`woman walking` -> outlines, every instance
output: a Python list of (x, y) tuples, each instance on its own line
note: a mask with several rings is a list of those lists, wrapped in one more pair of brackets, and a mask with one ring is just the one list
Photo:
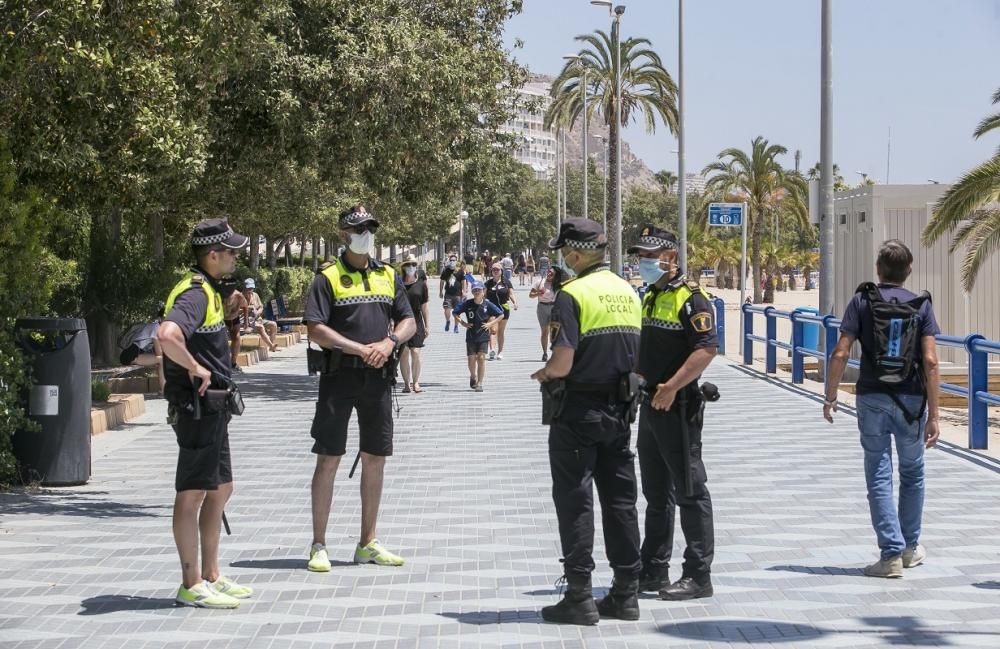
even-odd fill
[(421, 368), (421, 352), (430, 333), (428, 325), (428, 305), (429, 299), (426, 274), (419, 270), (416, 258), (411, 254), (406, 257), (402, 265), (404, 288), (416, 321), (416, 333), (400, 348), (400, 368), (404, 385), (402, 393), (419, 393), (423, 391), (419, 383)]
[(529, 297), (538, 299), (537, 316), (541, 332), (540, 340), (543, 352), (541, 361), (545, 363), (548, 359), (549, 333), (549, 322), (556, 294), (560, 287), (563, 277), (563, 269), (556, 267), (550, 267), (544, 276), (539, 279), (532, 287), (529, 293)]
[(502, 360), (505, 338), (505, 329), (510, 316), (511, 304), (516, 311), (517, 305), (513, 285), (511, 279), (503, 274), (503, 266), (499, 262), (492, 265), (491, 272), (492, 276), (486, 283), (486, 299), (501, 308), (503, 312), (503, 318), (493, 330), (490, 341), (489, 360)]
[(523, 252), (519, 254), (515, 263), (515, 271), (519, 278), (519, 285), (524, 287), (526, 278), (526, 260)]

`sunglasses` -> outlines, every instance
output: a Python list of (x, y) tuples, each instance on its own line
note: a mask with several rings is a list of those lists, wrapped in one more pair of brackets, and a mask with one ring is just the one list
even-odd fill
[(232, 248), (222, 247), (212, 249), (213, 252), (220, 253), (228, 253), (233, 256), (238, 256), (241, 250)]
[(376, 232), (377, 228), (378, 227), (373, 224), (368, 223), (355, 226), (349, 229), (349, 231), (358, 234), (363, 234), (366, 232)]

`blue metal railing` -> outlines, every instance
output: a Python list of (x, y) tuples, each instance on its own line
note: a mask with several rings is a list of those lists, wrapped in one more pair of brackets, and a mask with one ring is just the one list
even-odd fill
[[(831, 315), (819, 315), (798, 311), (781, 311), (772, 306), (761, 306), (745, 304), (741, 307), (743, 314), (742, 353), (744, 365), (753, 364), (753, 345), (755, 341), (765, 345), (765, 371), (772, 374), (777, 371), (777, 348), (791, 351), (792, 363), (792, 382), (796, 384), (804, 383), (804, 362), (806, 357), (814, 357), (824, 362), (824, 382), (826, 378), (825, 369), (838, 340), (841, 320)], [(978, 334), (962, 337), (939, 335), (935, 339), (939, 346), (964, 349), (968, 356), (968, 387), (950, 383), (940, 383), (940, 391), (964, 398), (968, 404), (968, 448), (973, 449), (988, 449), (988, 409), (989, 405), (1000, 406), (1000, 395), (989, 392), (989, 378), (988, 367), (990, 354), (1000, 355), (1000, 342), (988, 340)], [(804, 327), (806, 323), (821, 326), (824, 332), (824, 352), (804, 346)], [(792, 321), (792, 339), (790, 344), (777, 338), (777, 322), (779, 318)], [(764, 336), (754, 335), (754, 314), (764, 315), (766, 331)], [(859, 360), (850, 359), (847, 366), (860, 368)]]

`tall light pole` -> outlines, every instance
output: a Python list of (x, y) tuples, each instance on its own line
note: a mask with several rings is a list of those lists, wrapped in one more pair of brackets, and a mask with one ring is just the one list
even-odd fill
[(612, 240), (611, 263), (613, 271), (618, 274), (622, 274), (622, 205), (621, 132), (622, 124), (621, 107), (623, 90), (622, 86), (620, 32), (620, 26), (621, 18), (626, 9), (624, 5), (613, 6), (609, 0), (591, 0), (591, 4), (597, 6), (607, 6), (613, 19), (612, 28), (612, 45), (614, 49), (614, 87), (616, 146), (616, 189), (614, 198), (615, 204), (615, 219), (612, 225), (613, 233)]
[(464, 221), (469, 215), (467, 211), (463, 209), (458, 215), (459, 227), (459, 263), (463, 265), (463, 271), (464, 269), (464, 259), (465, 255), (464, 242)]
[(832, 314), (834, 309), (834, 222), (833, 187), (832, 110), (832, 0), (822, 0), (821, 7), (821, 117), (820, 168), (820, 218), (821, 228), (819, 302), (819, 307), (821, 315)]
[(602, 147), (604, 151), (604, 162), (603, 183), (604, 187), (603, 196), (602, 221), (605, 232), (607, 229), (607, 198), (608, 176), (608, 165), (609, 149), (608, 144), (609, 140), (606, 136), (601, 136), (602, 143)]
[(562, 157), (561, 163), (562, 167), (562, 219), (567, 218), (568, 214), (567, 210), (568, 200), (568, 188), (566, 164), (567, 157), (566, 152), (566, 144), (565, 131), (560, 129)]
[(685, 161), (685, 147), (684, 104), (685, 95), (684, 76), (684, 0), (678, 0), (678, 88), (677, 92), (678, 106), (678, 204), (679, 218), (678, 222), (679, 230), (679, 264), (682, 272), (687, 272), (687, 257), (688, 253), (687, 236)]
[(588, 115), (587, 109), (588, 101), (588, 86), (587, 75), (588, 67), (583, 58), (576, 54), (563, 56), (563, 59), (580, 67), (582, 71), (582, 81), (581, 85), (583, 108), (582, 112), (583, 116), (583, 132), (582, 143), (583, 165), (583, 180), (582, 184), (583, 190), (583, 216), (589, 219), (588, 198)]

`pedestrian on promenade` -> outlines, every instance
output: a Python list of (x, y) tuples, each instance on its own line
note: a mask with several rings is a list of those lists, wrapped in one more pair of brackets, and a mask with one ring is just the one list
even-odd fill
[(561, 285), (564, 274), (561, 268), (548, 268), (548, 272), (533, 284), (528, 296), (538, 300), (536, 314), (540, 329), (540, 342), (543, 353), (541, 359), (543, 363), (548, 360), (549, 340), (549, 323), (556, 295)]
[[(643, 569), (639, 590), (659, 592), (661, 599), (686, 600), (712, 596), (711, 567), (714, 555), (713, 511), (702, 454), (704, 400), (697, 381), (716, 355), (718, 343), (712, 305), (706, 292), (686, 277), (678, 265), (678, 239), (673, 233), (651, 225), (642, 228), (640, 241), (627, 252), (640, 255), (638, 271), (648, 287), (642, 305), (642, 327), (638, 372), (646, 379), (648, 402), (641, 406), (637, 442), (643, 494), (646, 500), (645, 535), (641, 550)], [(671, 585), (668, 575), (678, 508), (686, 545), (682, 577)]]
[(509, 251), (500, 261), (502, 269), (502, 277), (509, 282), (512, 280), (514, 267), (514, 262)]
[(492, 277), (486, 283), (486, 299), (501, 308), (503, 312), (503, 316), (493, 329), (490, 340), (489, 360), (502, 360), (505, 340), (505, 331), (512, 309), (517, 310), (517, 304), (511, 279), (501, 275), (502, 267), (499, 263), (494, 263), (491, 270)]
[(459, 324), (457, 316), (453, 316), (453, 309), (463, 302), (466, 290), (465, 285), (470, 279), (458, 266), (458, 257), (454, 254), (449, 256), (447, 264), (440, 277), (439, 292), (439, 298), (443, 298), (443, 307), (446, 333), (454, 320), (455, 333), (459, 332)]
[(457, 317), (464, 315), (466, 320), (457, 319), (466, 330), (467, 361), (470, 374), (470, 388), (477, 392), (483, 392), (486, 363), (486, 354), (492, 332), (503, 316), (503, 310), (485, 298), (485, 286), (477, 280), (471, 282), (472, 298), (455, 307), (453, 314)]
[(529, 278), (533, 283), (536, 270), (536, 263), (534, 257), (530, 250), (529, 250), (526, 263), (526, 270)]
[(276, 342), (278, 327), (276, 322), (264, 318), (264, 307), (259, 295), (255, 292), (255, 278), (245, 278), (243, 294), (249, 304), (249, 318), (246, 322), (248, 329), (255, 331), (263, 343), (268, 346), (270, 352), (275, 352), (279, 349)]
[(241, 373), (242, 371), (238, 364), (238, 358), (241, 348), (241, 336), (242, 322), (249, 322), (249, 304), (242, 292), (238, 290), (239, 284), (237, 280), (232, 278), (228, 278), (220, 282), (222, 296), (224, 303), (224, 317), (230, 341), (231, 365), (234, 373)]
[(544, 277), (551, 266), (550, 260), (548, 256), (545, 252), (542, 252), (539, 257), (537, 266), (537, 270), (540, 276)]
[(428, 292), (426, 275), (420, 271), (416, 257), (410, 253), (402, 263), (403, 282), (408, 300), (415, 319), (416, 333), (407, 341), (400, 346), (400, 370), (404, 381), (403, 393), (419, 393), (423, 391), (419, 383), (421, 368), (421, 355), (426, 339), (430, 333), (428, 326)]
[(360, 454), (362, 519), (360, 538), (354, 552), (354, 562), (391, 566), (403, 566), (404, 560), (381, 545), (376, 536), (377, 516), (381, 499), (385, 461), (393, 452), (392, 386), (395, 374), (394, 361), (398, 345), (407, 342), (417, 329), (405, 288), (393, 268), (370, 257), (379, 222), (360, 205), (340, 213), (339, 225), (341, 238), (348, 247), (335, 262), (325, 264), (314, 280), (307, 299), (305, 314), (309, 339), (327, 352), (319, 383), (318, 401), (311, 431), (317, 459), (311, 487), (313, 537), (307, 568), (315, 572), (329, 572), (331, 566), (325, 540), (332, 501), (334, 480), (346, 447), (348, 427), (352, 412), (357, 409)]
[[(561, 249), (565, 262), (578, 276), (564, 284), (556, 296), (550, 324), (554, 340), (552, 359), (531, 377), (542, 384), (543, 394), (547, 396), (549, 419), (549, 455), (567, 590), (559, 603), (541, 609), (544, 621), (585, 625), (597, 624), (601, 615), (630, 621), (639, 619), (637, 592), (641, 566), (636, 505), (637, 491), (633, 455), (630, 449), (630, 425), (634, 417), (636, 367), (641, 325), (640, 305), (633, 289), (603, 263), (608, 239), (599, 223), (582, 217), (564, 220), (556, 237), (549, 242), (549, 249)], [(607, 596), (595, 604), (592, 594), (594, 515), (592, 483), (596, 483), (601, 503), (606, 552), (615, 576)]]
[[(870, 577), (897, 578), (903, 576), (903, 569), (918, 566), (926, 557), (926, 549), (919, 543), (925, 488), (924, 449), (934, 447), (939, 435), (938, 406), (939, 375), (935, 336), (940, 333), (928, 292), (917, 295), (902, 287), (912, 270), (913, 253), (900, 241), (893, 239), (883, 243), (878, 253), (876, 265), (878, 284), (869, 282), (859, 286), (842, 319), (841, 334), (831, 360), (823, 413), (826, 420), (832, 423), (832, 413), (837, 410), (837, 393), (854, 341), (859, 341), (862, 350), (860, 372), (856, 387), (857, 422), (860, 433), (871, 518), (880, 550), (880, 559), (863, 570)], [(897, 450), (900, 492), (898, 505), (894, 502), (891, 448), (894, 437)]]
[(524, 286), (526, 279), (526, 260), (523, 252), (518, 255), (515, 264), (515, 271), (519, 279), (519, 286)]
[(179, 449), (175, 480), (176, 494), (173, 513), (173, 535), (181, 563), (182, 579), (175, 600), (180, 605), (208, 608), (237, 608), (243, 598), (251, 597), (253, 590), (223, 576), (219, 570), (218, 553), (224, 508), (233, 492), (233, 477), (227, 426), (231, 417), (227, 402), (220, 403), (206, 398), (208, 388), (227, 388), (231, 375), (231, 358), (220, 289), (220, 279), (235, 270), (237, 256), (248, 244), (248, 237), (235, 233), (225, 219), (211, 219), (200, 223), (194, 228), (191, 241), (196, 264), (173, 288), (166, 301), (164, 318), (157, 335), (164, 354), (165, 397), (169, 405), (168, 418), (174, 429)]

